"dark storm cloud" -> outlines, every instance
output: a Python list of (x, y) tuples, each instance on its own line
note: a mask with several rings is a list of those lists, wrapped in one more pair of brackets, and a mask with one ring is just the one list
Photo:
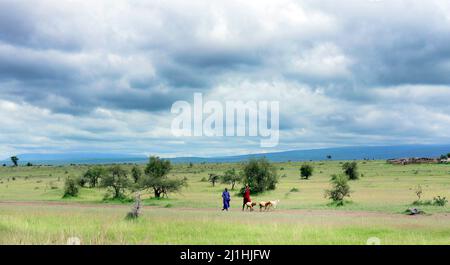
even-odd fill
[[(278, 1), (177, 1), (152, 2), (142, 1), (45, 1), (0, 0), (0, 110), (10, 115), (20, 109), (37, 115), (29, 124), (47, 124), (58, 115), (65, 117), (55, 123), (70, 123), (71, 133), (42, 132), (41, 138), (30, 140), (29, 146), (49, 138), (49, 150), (65, 138), (81, 145), (97, 141), (95, 129), (84, 129), (77, 120), (87, 122), (101, 110), (113, 113), (104, 117), (108, 124), (99, 124), (102, 137), (111, 128), (124, 128), (115, 135), (104, 136), (114, 142), (123, 143), (129, 138), (136, 142), (168, 135), (166, 122), (172, 103), (178, 100), (192, 100), (193, 92), (202, 92), (206, 95), (220, 95), (214, 100), (224, 100), (229, 97), (254, 100), (266, 95), (271, 100), (279, 99), (282, 110), (280, 124), (286, 146), (298, 142), (325, 144), (394, 142), (403, 137), (407, 139), (424, 138), (433, 134), (440, 141), (450, 138), (443, 132), (448, 131), (450, 121), (448, 117), (450, 93), (450, 5), (443, 1), (366, 1), (346, 0), (339, 3), (330, 0)], [(158, 136), (133, 136), (142, 126), (137, 125), (128, 130), (126, 119), (117, 113), (138, 115), (134, 111), (148, 115), (161, 114), (162, 120), (146, 129)], [(17, 116), (10, 127), (20, 131), (28, 124), (16, 125)], [(180, 147), (171, 144), (168, 150), (172, 151)], [(182, 150), (191, 148), (189, 142)], [(118, 150), (125, 147), (117, 143)], [(270, 87), (266, 91), (260, 85)], [(50, 114), (38, 110), (50, 110)]]

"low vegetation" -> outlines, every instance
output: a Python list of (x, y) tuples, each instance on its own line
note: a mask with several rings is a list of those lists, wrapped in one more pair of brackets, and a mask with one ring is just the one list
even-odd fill
[(78, 196), (79, 192), (79, 188), (76, 179), (73, 177), (69, 177), (65, 179), (64, 190), (63, 198), (74, 197)]
[(357, 162), (353, 161), (354, 162), (345, 162), (342, 166), (344, 173), (348, 178), (350, 180), (356, 180), (359, 178), (358, 167)]
[(340, 206), (344, 205), (345, 199), (346, 197), (350, 197), (350, 193), (351, 193), (349, 184), (348, 183), (348, 178), (346, 175), (340, 174), (338, 175), (334, 175), (332, 176), (330, 181), (331, 185), (331, 189), (325, 191), (325, 196), (329, 199), (333, 201), (333, 202), (336, 206)]

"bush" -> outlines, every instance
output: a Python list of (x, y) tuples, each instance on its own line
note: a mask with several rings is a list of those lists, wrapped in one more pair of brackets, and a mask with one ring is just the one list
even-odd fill
[(228, 170), (227, 170), (221, 178), (222, 183), (230, 184), (232, 186), (230, 190), (234, 190), (236, 183), (240, 182), (242, 178), (240, 174), (236, 172), (237, 171), (233, 168)]
[(433, 205), (433, 202), (430, 200), (417, 200), (413, 202), (412, 205), (415, 206), (428, 206)]
[(215, 183), (220, 179), (220, 176), (216, 174), (212, 173), (210, 173), (209, 176), (208, 181), (211, 182), (212, 186), (215, 187)]
[(436, 196), (438, 197), (434, 197), (433, 201), (433, 205), (438, 206), (445, 206), (448, 202), (448, 200), (444, 197)]
[[(265, 158), (261, 158), (259, 159), (252, 159), (247, 162), (244, 167), (243, 172), (243, 183), (249, 185), (253, 193), (258, 193), (263, 192), (269, 190), (274, 190), (278, 181), (276, 168)], [(240, 192), (242, 195), (244, 192), (246, 187), (243, 187)]]
[(345, 175), (347, 175), (348, 179), (351, 180), (357, 180), (359, 177), (357, 164), (354, 160), (353, 162), (347, 162), (342, 165), (342, 169), (343, 169)]
[(290, 192), (299, 192), (299, 189), (294, 187), (294, 188), (291, 189)]
[(77, 197), (79, 193), (79, 190), (76, 179), (72, 177), (68, 177), (65, 181), (63, 198), (72, 197)]
[(334, 175), (332, 176), (330, 181), (332, 186), (330, 190), (326, 190), (325, 193), (325, 197), (332, 200), (337, 206), (343, 206), (345, 197), (350, 197), (350, 187), (348, 184), (348, 177), (342, 174), (339, 175)]
[(312, 176), (313, 172), (313, 168), (312, 166), (308, 164), (305, 164), (301, 166), (300, 171), (300, 175), (302, 179), (308, 179)]
[(107, 172), (104, 168), (99, 166), (94, 166), (96, 167), (90, 168), (84, 173), (83, 178), (87, 180), (87, 182), (89, 182), (91, 188), (96, 187), (98, 184), (101, 178), (105, 176)]

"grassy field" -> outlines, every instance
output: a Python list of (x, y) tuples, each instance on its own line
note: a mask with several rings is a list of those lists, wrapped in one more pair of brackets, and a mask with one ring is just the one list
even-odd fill
[[(359, 180), (350, 182), (352, 192), (349, 204), (338, 208), (328, 205), (329, 201), (324, 196), (324, 190), (328, 188), (330, 175), (341, 172), (341, 162), (337, 161), (311, 162), (315, 169), (311, 180), (300, 180), (299, 175), (300, 162), (276, 163), (280, 179), (276, 190), (252, 197), (253, 200), (280, 199), (279, 208), (271, 212), (240, 212), (241, 199), (232, 191), (231, 212), (221, 213), (221, 191), (226, 185), (218, 184), (214, 188), (210, 183), (200, 181), (211, 173), (221, 173), (231, 167), (240, 168), (240, 164), (196, 164), (191, 168), (186, 165), (176, 165), (170, 175), (188, 178), (188, 186), (179, 193), (169, 195), (168, 199), (157, 200), (147, 197), (144, 201), (145, 207), (142, 218), (136, 221), (130, 221), (123, 219), (133, 203), (108, 202), (102, 201), (106, 190), (97, 188), (93, 189), (83, 188), (78, 198), (62, 199), (64, 180), (67, 176), (77, 176), (86, 170), (87, 166), (0, 167), (0, 244), (64, 244), (69, 236), (81, 237), (83, 244), (365, 244), (369, 237), (379, 237), (382, 244), (450, 244), (450, 212), (448, 207), (428, 206), (419, 207), (427, 213), (420, 216), (407, 216), (402, 213), (417, 199), (414, 190), (418, 184), (423, 188), (423, 200), (430, 200), (437, 195), (450, 197), (450, 165), (441, 164), (425, 165), (391, 165), (381, 161), (358, 161), (359, 170), (364, 176)], [(293, 187), (299, 191), (292, 192)]]

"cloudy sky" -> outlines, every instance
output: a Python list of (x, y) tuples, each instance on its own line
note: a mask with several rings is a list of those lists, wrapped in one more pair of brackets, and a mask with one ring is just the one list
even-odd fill
[[(164, 156), (216, 155), (353, 145), (376, 145), (430, 143), (450, 143), (450, 1), (399, 0), (319, 1), (315, 0), (195, 1), (122, 1), (0, 0), (0, 158), (22, 153), (86, 151), (143, 154), (156, 154)], [(192, 101), (194, 92), (202, 92), (205, 98), (213, 100), (278, 100), (280, 104), (280, 144), (273, 148), (260, 148), (260, 139), (233, 137), (217, 138), (191, 137), (177, 138), (172, 135), (170, 125), (174, 116), (169, 110), (176, 100)]]

